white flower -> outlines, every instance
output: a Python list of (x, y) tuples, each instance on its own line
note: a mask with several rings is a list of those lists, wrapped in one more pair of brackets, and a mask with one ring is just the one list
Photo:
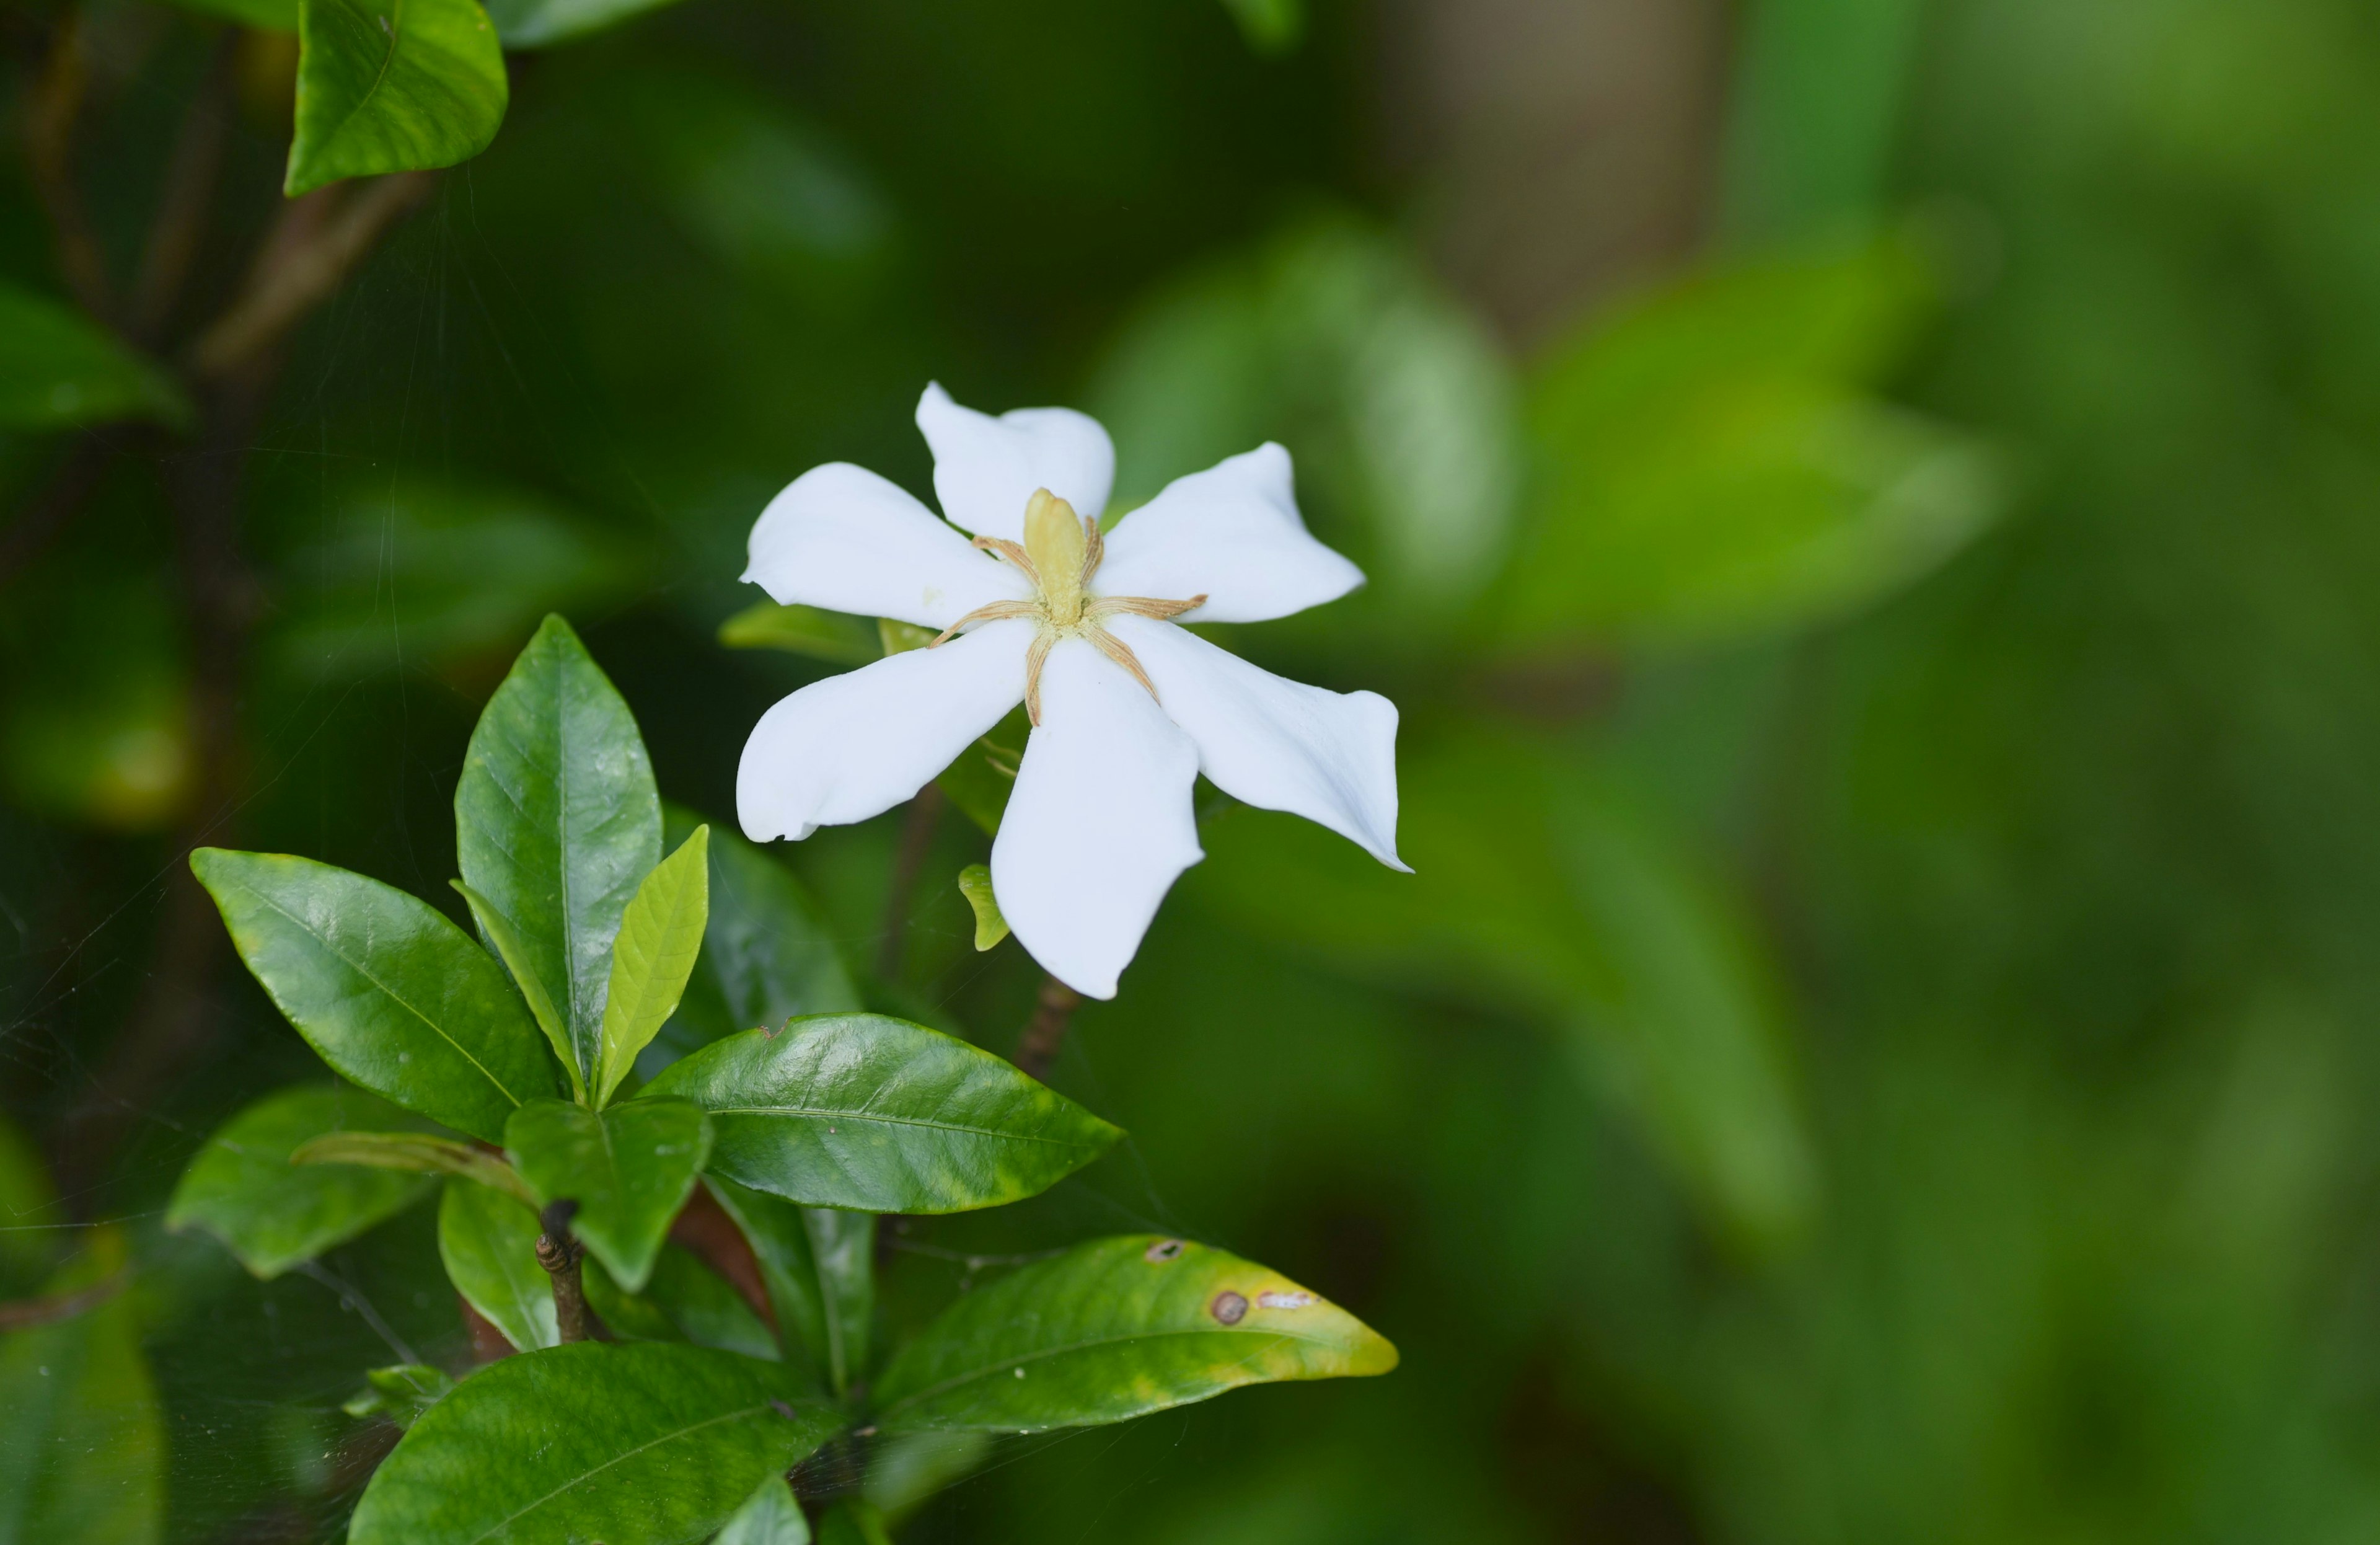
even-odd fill
[(963, 408), (930, 384), (917, 409), (947, 524), (892, 482), (851, 464), (827, 464), (804, 474), (772, 501), (752, 529), (747, 574), (777, 600), (944, 629), (935, 643), (807, 687), (770, 709), (748, 739), (737, 775), (739, 821), (754, 841), (806, 837), (820, 825), (861, 821), (906, 800), (1024, 700), (1034, 725), (990, 859), (994, 894), (1014, 934), (1039, 963), (1081, 993), (1109, 998), (1174, 878), (1200, 858), (1190, 797), (1197, 772), (1245, 804), (1296, 813), (1342, 833), (1396, 870), (1395, 706), (1373, 692), (1336, 693), (1276, 677), (1174, 625), (1176, 621), (1254, 622), (1283, 616), (1344, 595), (1364, 579), (1354, 566), (1308, 535), (1294, 505), (1289, 454), (1273, 443), (1174, 482), (1101, 538), (1099, 523), (1113, 480), (1113, 448), (1099, 423), (1071, 409), (1021, 409), (995, 418)]

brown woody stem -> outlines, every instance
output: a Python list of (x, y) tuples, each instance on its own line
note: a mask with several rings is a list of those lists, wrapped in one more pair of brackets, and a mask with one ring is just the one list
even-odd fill
[(1014, 1060), (1014, 1065), (1037, 1079), (1045, 1078), (1063, 1041), (1075, 1012), (1082, 1001), (1081, 995), (1053, 976), (1046, 976), (1038, 995), (1036, 1010), (1020, 1035)]
[(569, 1229), (579, 1204), (567, 1198), (548, 1205), (540, 1216), (543, 1230), (535, 1247), (540, 1265), (549, 1273), (555, 1306), (559, 1338), (565, 1344), (591, 1340), (613, 1339), (587, 1302), (583, 1290), (582, 1265), (584, 1251)]

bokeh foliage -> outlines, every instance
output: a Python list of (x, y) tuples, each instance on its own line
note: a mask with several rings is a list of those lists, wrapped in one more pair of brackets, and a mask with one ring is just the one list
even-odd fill
[[(1357, 597), (1228, 640), (1268, 665), (1400, 702), (1408, 880), (1281, 817), (1223, 809), (1114, 1004), (1086, 1010), (1054, 1077), (1134, 1134), (1126, 1151), (1027, 1205), (900, 1233), (880, 1312), (903, 1326), (1007, 1260), (1093, 1234), (1163, 1229), (1279, 1265), (1395, 1338), (1393, 1379), (1244, 1394), (1107, 1437), (911, 1451), (875, 1497), (916, 1540), (1937, 1540), (2367, 1539), (2377, 1518), (2371, 1025), (2380, 1022), (2380, 37), (2347, 0), (1759, 0), (1742, 13), (1704, 248), (1526, 349), (1503, 343), (1428, 262), (1426, 187), (1382, 169), (1374, 44), (1393, 6), (693, 0), (513, 65), (505, 122), (303, 334), (245, 449), (241, 537), (256, 615), (238, 681), (237, 787), (202, 789), (203, 683), (164, 482), (189, 459), (180, 394), (76, 318), (21, 160), (0, 192), (0, 469), (14, 521), (102, 421), (142, 418), (75, 520), (0, 584), (0, 968), (7, 1118), (68, 1168), (96, 1090), (139, 1088), (118, 1138), (54, 1201), (40, 1157), (0, 1161), (6, 1296), (103, 1271), (128, 1236), (132, 1285), (73, 1332), (122, 1436), (92, 1484), (116, 1539), (334, 1537), (376, 1450), (341, 1405), (395, 1338), (434, 1363), (466, 1354), (425, 1210), (301, 1273), (261, 1281), (157, 1215), (204, 1133), (311, 1058), (233, 970), (201, 975), (200, 1047), (145, 1087), (109, 1061), (147, 1023), (186, 827), (340, 863), (448, 906), (447, 800), (477, 712), (542, 612), (568, 605), (643, 723), (662, 788), (714, 821), (730, 815), (735, 750), (762, 706), (832, 666), (786, 650), (718, 648), (749, 519), (794, 473), (846, 458), (928, 487), (907, 408), (929, 376), (980, 407), (1074, 401), (1115, 431), (1123, 500), (1268, 436), (1292, 447), (1310, 522), (1374, 576)], [(797, 966), (860, 1004), (1010, 1044), (1038, 979), (1012, 943), (978, 957), (958, 876), (984, 840), (945, 819), (905, 906), (887, 918), (898, 816), (785, 854), (843, 955)], [(175, 126), (217, 35), (177, 12), (84, 6), (97, 122), (79, 150), (102, 246), (128, 267)], [(284, 177), (291, 58), (251, 38), (225, 164), (225, 227), (264, 221)], [(739, 981), (718, 966), (682, 1045), (737, 1028)], [(0, 1345), (0, 1405), (18, 1410), (20, 1333)], [(193, 282), (218, 299), (240, 281), (228, 247)]]

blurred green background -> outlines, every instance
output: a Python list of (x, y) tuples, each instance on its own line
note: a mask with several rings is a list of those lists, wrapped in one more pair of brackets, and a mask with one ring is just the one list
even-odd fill
[[(0, 400), (0, 1298), (25, 1294), (98, 1223), (121, 1223), (138, 1274), (85, 1349), (130, 1425), (63, 1479), (171, 1541), (335, 1539), (369, 1462), (339, 1405), (395, 1336), (454, 1365), (467, 1346), (419, 1212), (307, 1274), (254, 1283), (212, 1242), (162, 1233), (163, 1198), (207, 1131), (311, 1059), (237, 968), (180, 861), (193, 840), (304, 852), (442, 900), (454, 865), (448, 801), (477, 708), (543, 611), (565, 610), (638, 711), (666, 796), (731, 819), (735, 755), (764, 706), (832, 665), (718, 643), (751, 519), (800, 470), (847, 458), (930, 492), (911, 408), (929, 378), (973, 406), (1079, 405), (1114, 433), (1124, 502), (1269, 436), (1293, 449), (1308, 522), (1373, 576), (1355, 598), (1225, 641), (1286, 675), (1397, 700), (1407, 879), (1287, 817), (1224, 809), (1112, 1004), (1085, 1009), (1052, 1080), (1133, 1134), (1120, 1155), (1024, 1208), (905, 1225), (891, 1259), (896, 1315), (1020, 1251), (1137, 1226), (1195, 1235), (1278, 1266), (1378, 1325), (1405, 1355), (1388, 1380), (1250, 1391), (1119, 1429), (1006, 1442), (909, 1516), (905, 1540), (1319, 1545), (1415, 1541), (2368, 1540), (2380, 1529), (2380, 24), (2347, 0), (692, 0), (515, 65), (509, 119), (302, 329), (247, 431), (229, 443), (110, 426), (142, 380)], [(290, 61), (268, 38), (127, 0), (77, 8), (88, 80), (73, 167), (104, 259), (132, 268), (188, 103), (228, 80), (223, 190), (169, 339), (219, 308), (276, 201)], [(888, 908), (900, 813), (786, 848), (871, 1003), (1010, 1049), (1039, 976), (1013, 943), (979, 957), (955, 876), (986, 842), (946, 812), (907, 905)], [(0, 286), (64, 298), (37, 153), (12, 151), (0, 177)], [(5, 21), (9, 122), (31, 122), (63, 11), (18, 5)], [(169, 494), (208, 476), (237, 479), (233, 529), (199, 529)], [(0, 313), (0, 368), (33, 347)]]

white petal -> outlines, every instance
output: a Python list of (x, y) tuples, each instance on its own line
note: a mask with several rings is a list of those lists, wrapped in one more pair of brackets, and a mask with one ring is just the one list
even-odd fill
[(1281, 445), (1269, 443), (1204, 471), (1177, 479), (1107, 534), (1105, 561), (1091, 582), (1096, 594), (1183, 600), (1205, 593), (1208, 603), (1184, 616), (1184, 621), (1254, 622), (1284, 616), (1341, 597), (1363, 583), (1364, 575), (1353, 563), (1314, 539), (1305, 529), (1294, 502), (1290, 456)]
[(977, 534), (1022, 541), (1024, 511), (1034, 492), (1045, 488), (1069, 503), (1080, 516), (1096, 518), (1104, 511), (1113, 481), (1114, 453), (1108, 434), (1094, 419), (1066, 408), (1014, 409), (997, 418), (957, 405), (937, 383), (927, 387), (917, 410), (917, 421), (935, 456), (934, 486), (948, 520)]
[(812, 468), (773, 498), (752, 529), (746, 580), (759, 583), (780, 604), (800, 603), (864, 615), (889, 617), (939, 629), (989, 602), (1030, 598), (1031, 585), (1021, 573), (969, 544), (967, 539), (896, 485), (857, 466), (838, 462)]
[(938, 648), (912, 650), (804, 687), (768, 710), (748, 738), (738, 770), (736, 804), (743, 831), (754, 841), (805, 838), (820, 825), (861, 821), (908, 799), (1023, 699), (1026, 652), (1033, 627), (1022, 620), (988, 623)]
[(1190, 797), (1197, 770), (1197, 751), (1139, 684), (1082, 640), (1067, 639), (1050, 652), (1041, 680), (1042, 724), (1032, 732), (990, 860), (994, 891), (1003, 916), (1026, 949), (1050, 972), (1087, 997), (1111, 998), (1166, 893), (1181, 871), (1201, 858)]
[(1126, 615), (1111, 620), (1111, 632), (1132, 649), (1156, 686), (1163, 710), (1196, 744), (1201, 770), (1219, 788), (1249, 805), (1297, 814), (1349, 837), (1391, 868), (1411, 872), (1396, 855), (1395, 832), (1398, 808), (1394, 745), (1400, 714), (1390, 700), (1367, 690), (1342, 694), (1278, 677), (1171, 623)]

